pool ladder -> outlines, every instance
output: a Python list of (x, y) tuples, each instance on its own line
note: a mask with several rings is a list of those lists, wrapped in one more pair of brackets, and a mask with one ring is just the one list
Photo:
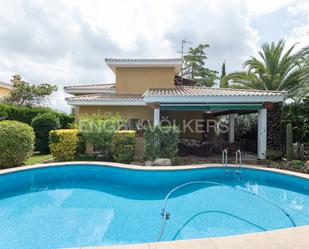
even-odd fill
[(228, 166), (227, 165), (227, 155), (228, 157), (227, 153), (227, 149), (224, 149), (222, 152), (222, 165), (225, 167), (226, 171)]
[[(241, 172), (242, 162), (242, 155), (241, 150), (238, 149), (236, 152), (235, 159), (235, 165), (238, 166), (238, 172)], [(228, 171), (228, 167), (227, 163), (228, 157), (227, 149), (224, 149), (222, 152), (222, 164), (225, 168), (225, 172), (227, 173)]]

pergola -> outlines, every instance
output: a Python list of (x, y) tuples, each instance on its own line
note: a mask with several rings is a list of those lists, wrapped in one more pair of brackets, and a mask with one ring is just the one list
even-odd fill
[(280, 91), (245, 90), (235, 89), (229, 89), (213, 88), (189, 86), (176, 86), (175, 88), (163, 89), (149, 89), (143, 96), (146, 103), (154, 106), (153, 115), (154, 124), (157, 125), (160, 123), (160, 113), (163, 111), (199, 111), (213, 113), (216, 115), (229, 115), (229, 142), (234, 142), (235, 118), (235, 114), (258, 112), (257, 156), (260, 159), (266, 159), (267, 143), (267, 130), (268, 122), (274, 122), (278, 123), (278, 120), (268, 120), (268, 112), (273, 112), (273, 106), (283, 102), (285, 93)]

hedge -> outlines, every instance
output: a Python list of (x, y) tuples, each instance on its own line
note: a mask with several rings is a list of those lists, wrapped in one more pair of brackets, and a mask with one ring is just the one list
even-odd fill
[(35, 149), (41, 153), (42, 154), (46, 154), (50, 152), (49, 147), (49, 132), (52, 130), (60, 129), (60, 121), (58, 117), (53, 113), (49, 113), (39, 114), (32, 120), (31, 125), (33, 128), (35, 132), (36, 141), (35, 142)]
[(0, 103), (0, 119), (16, 120), (30, 125), (32, 121), (38, 114), (51, 113), (55, 114), (59, 119), (60, 121), (60, 125), (62, 129), (70, 128), (70, 124), (74, 122), (74, 117), (75, 116), (66, 114), (67, 113), (58, 112), (52, 109), (44, 107), (36, 107), (18, 106), (10, 104), (4, 103)]
[(158, 158), (168, 158), (172, 159), (176, 157), (178, 151), (178, 147), (179, 129), (175, 126), (149, 126), (145, 128), (145, 132), (144, 139), (145, 137), (144, 149), (144, 160), (154, 160)]
[(27, 158), (31, 155), (33, 150), (35, 137), (32, 127), (26, 124), (16, 121), (1, 121), (0, 124), (0, 167), (7, 167), (18, 166), (25, 162)]
[(134, 154), (135, 148), (135, 141), (136, 131), (132, 130), (121, 130), (119, 131), (115, 131), (113, 135), (112, 144), (112, 155), (113, 159), (117, 162), (124, 163), (129, 163), (133, 161)]
[(52, 156), (54, 157), (56, 161), (69, 161), (74, 160), (75, 156), (77, 152), (78, 144), (78, 130), (76, 129), (62, 129), (60, 130), (54, 130), (50, 131), (49, 136), (49, 145)]

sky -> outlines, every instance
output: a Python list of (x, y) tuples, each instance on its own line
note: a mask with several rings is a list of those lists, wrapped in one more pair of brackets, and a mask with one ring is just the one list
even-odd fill
[(0, 0), (0, 81), (9, 82), (13, 74), (17, 73), (21, 75), (25, 81), (37, 84), (48, 83), (57, 85), (59, 89), (49, 100), (50, 106), (57, 109), (68, 112), (70, 108), (64, 100), (63, 86), (80, 84), (114, 82), (114, 75), (104, 62), (104, 58), (167, 58), (180, 56), (181, 40), (185, 39), (192, 42), (186, 48), (207, 42), (210, 46), (207, 50), (207, 67), (220, 71), (222, 63), (225, 60), (227, 72), (241, 70), (243, 62), (252, 55), (256, 55), (262, 43), (276, 41), (285, 38), (288, 46), (297, 43), (297, 49), (309, 44), (309, 0), (112, 0)]

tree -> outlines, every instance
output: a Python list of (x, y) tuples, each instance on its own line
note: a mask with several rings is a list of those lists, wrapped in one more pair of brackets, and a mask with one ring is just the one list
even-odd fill
[(111, 149), (112, 139), (115, 131), (120, 130), (125, 125), (126, 121), (117, 113), (116, 114), (110, 113), (106, 113), (103, 115), (98, 114), (94, 114), (84, 115), (80, 116), (79, 127), (81, 133), (86, 142), (94, 147), (95, 150), (100, 153), (103, 158), (107, 160), (111, 159)]
[[(302, 73), (301, 80), (303, 84), (304, 88), (304, 93), (309, 93), (309, 46), (306, 46), (297, 53), (297, 55), (299, 58), (300, 62), (299, 62), (302, 67)], [(309, 96), (307, 96), (307, 99), (309, 99)]]
[(228, 81), (225, 81), (224, 79), (226, 75), (226, 67), (225, 60), (222, 64), (221, 74), (220, 79), (220, 88), (228, 88), (229, 86)]
[(302, 81), (303, 68), (299, 62), (299, 57), (292, 53), (295, 47), (295, 44), (286, 50), (285, 49), (285, 40), (281, 40), (277, 43), (264, 43), (262, 46), (262, 51), (259, 52), (259, 57), (252, 57), (243, 64), (246, 71), (242, 71), (231, 73), (224, 77), (223, 81), (227, 83), (230, 79), (233, 83), (232, 87), (239, 88), (246, 88), (266, 90), (270, 90), (287, 91), (287, 97), (290, 98), (298, 99), (306, 93), (304, 90), (304, 81)]
[(218, 78), (217, 74), (218, 72), (205, 67), (205, 61), (207, 57), (204, 50), (210, 46), (207, 44), (200, 44), (195, 48), (189, 48), (187, 55), (184, 56), (184, 61), (183, 76), (189, 79), (197, 81), (197, 85), (201, 85), (210, 87), (214, 85), (215, 82)]
[(8, 102), (11, 102), (15, 104), (22, 105), (28, 105), (41, 104), (42, 101), (44, 97), (51, 95), (53, 92), (57, 90), (57, 87), (53, 85), (47, 84), (43, 84), (37, 85), (31, 84), (22, 80), (21, 76), (17, 74), (15, 74), (11, 80), (12, 86), (13, 84), (13, 89), (10, 94), (10, 95), (7, 99)]
[(60, 129), (61, 125), (60, 126), (60, 121), (59, 119), (54, 113), (46, 112), (47, 113), (39, 114), (32, 120), (31, 125), (33, 127), (35, 134), (36, 139), (35, 140), (35, 149), (38, 151), (42, 154), (46, 154), (50, 152), (49, 146), (48, 141), (49, 143), (49, 133), (51, 130), (55, 130)]

